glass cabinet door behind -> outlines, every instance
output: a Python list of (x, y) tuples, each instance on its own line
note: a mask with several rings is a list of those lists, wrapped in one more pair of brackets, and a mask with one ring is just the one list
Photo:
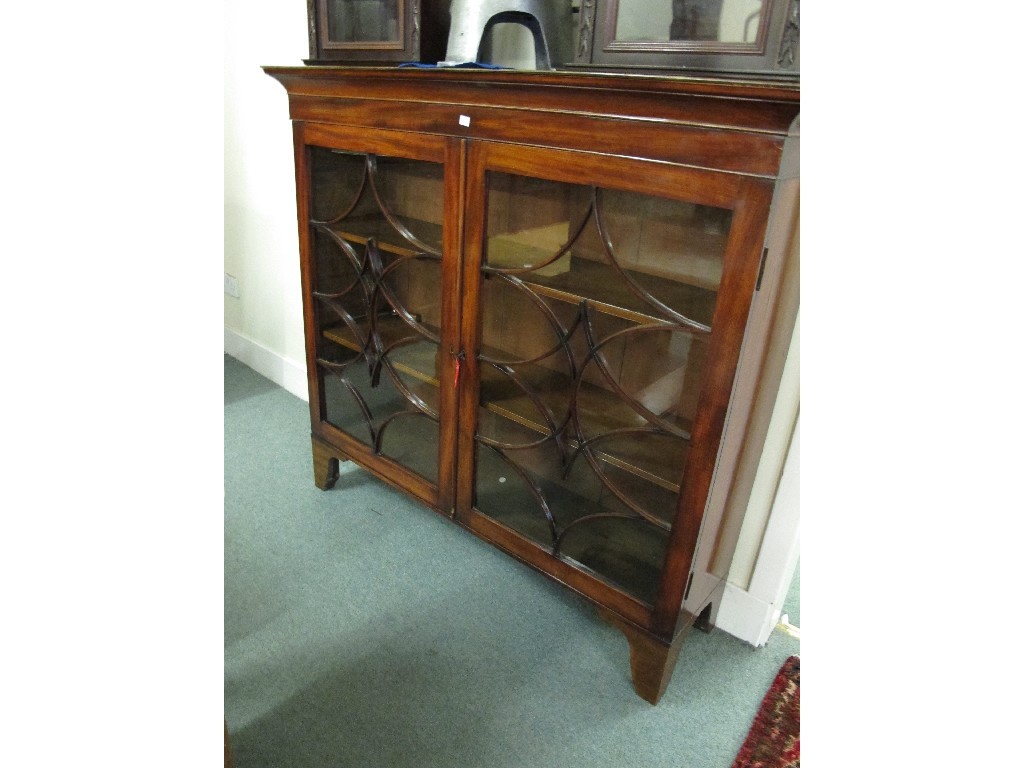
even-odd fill
[(654, 599), (688, 453), (731, 217), (731, 211), (629, 192), (550, 181), (491, 171), (487, 175), (487, 230), (480, 284), (481, 327), (479, 420), (475, 440), (475, 509), (648, 603)]
[(317, 371), (320, 381), (322, 419), (381, 454), (397, 461), (434, 484), (438, 483), (439, 420), (438, 407), (438, 360), (441, 313), (441, 268), (443, 165), (414, 160), (346, 153), (319, 147), (310, 148), (311, 208)]
[(327, 39), (329, 43), (343, 43), (354, 44), (400, 42), (402, 37), (401, 23), (403, 16), (403, 0), (319, 0), (321, 5), (322, 23), (326, 21)]

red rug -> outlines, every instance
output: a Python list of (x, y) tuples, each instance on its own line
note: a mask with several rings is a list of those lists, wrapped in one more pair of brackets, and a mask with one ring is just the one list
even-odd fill
[(787, 768), (799, 766), (800, 760), (800, 660), (798, 656), (790, 656), (783, 665), (763, 700), (750, 731), (731, 768)]

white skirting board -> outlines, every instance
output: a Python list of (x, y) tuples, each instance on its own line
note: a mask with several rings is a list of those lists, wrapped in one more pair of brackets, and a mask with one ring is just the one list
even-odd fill
[(715, 624), (717, 628), (758, 648), (765, 644), (781, 618), (781, 606), (761, 599), (746, 591), (740, 589), (731, 583), (727, 583)]
[(306, 371), (304, 365), (289, 360), (225, 326), (224, 341), (224, 352), (238, 360), (292, 394), (307, 402), (309, 398)]

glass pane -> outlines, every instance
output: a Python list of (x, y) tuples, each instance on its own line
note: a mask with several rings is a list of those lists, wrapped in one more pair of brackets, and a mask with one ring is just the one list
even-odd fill
[(480, 407), (477, 434), (476, 509), (647, 601), (653, 600), (686, 463), (732, 211), (615, 190), (581, 186), (489, 172), (486, 249), (481, 278), (482, 333)]
[(684, 41), (712, 41), (736, 43), (753, 43), (757, 39), (763, 4), (761, 0), (634, 0), (619, 0), (615, 36), (616, 41), (651, 42)]
[(353, 42), (388, 42), (400, 40), (399, 21), (401, 14), (401, 0), (328, 0), (326, 4), (328, 39), (332, 42), (348, 43)]
[(437, 360), (439, 346), (443, 167), (437, 164), (312, 148), (311, 153), (311, 213), (316, 269), (314, 294), (318, 334), (317, 360), (323, 384), (326, 420), (374, 449), (436, 483), (439, 441)]

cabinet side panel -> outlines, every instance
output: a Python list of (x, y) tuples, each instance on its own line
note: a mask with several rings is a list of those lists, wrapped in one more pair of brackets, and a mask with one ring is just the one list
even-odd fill
[(758, 266), (764, 241), (772, 191), (771, 183), (751, 179), (743, 182), (733, 217), (733, 224), (727, 249), (718, 302), (712, 326), (713, 331), (698, 414), (693, 427), (694, 450), (684, 475), (679, 506), (655, 608), (655, 625), (658, 632), (667, 635), (674, 631), (690, 573), (716, 464), (748, 313), (756, 281)]
[[(711, 571), (723, 578), (728, 575), (753, 489), (755, 478), (765, 460), (763, 456), (770, 424), (780, 393), (780, 388), (799, 307), (799, 243), (795, 233), (788, 253), (779, 253), (780, 268), (774, 276), (773, 296), (764, 297), (773, 303), (773, 312), (764, 327), (752, 328), (748, 333), (751, 346), (761, 352), (758, 373), (748, 372), (752, 380), (743, 382), (746, 391), (737, 393), (737, 399), (746, 404), (746, 412), (736, 416), (746, 416), (746, 423), (737, 424), (737, 433), (743, 428), (742, 441), (732, 449), (735, 473), (722, 479), (728, 492), (722, 523), (714, 546)], [(798, 225), (794, 214), (793, 228), (795, 232)], [(781, 472), (781, 457), (776, 471)]]

